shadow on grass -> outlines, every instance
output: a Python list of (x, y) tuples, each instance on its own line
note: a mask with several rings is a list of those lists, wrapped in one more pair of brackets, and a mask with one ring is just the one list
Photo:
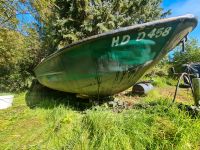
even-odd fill
[(78, 98), (77, 99), (76, 94), (74, 94), (58, 91), (50, 89), (40, 84), (36, 81), (34, 80), (30, 88), (25, 97), (26, 103), (30, 108), (34, 108), (38, 107), (47, 109), (51, 109), (58, 106), (63, 105), (66, 107), (68, 107), (78, 111), (82, 111), (86, 109), (90, 109), (92, 107), (96, 104), (97, 104), (97, 101), (93, 100), (93, 102), (91, 99), (87, 98), (86, 99)]
[(142, 93), (142, 94), (131, 92), (133, 91), (128, 91), (130, 92), (125, 93), (125, 96), (131, 96), (135, 97), (133, 96), (141, 97), (145, 97), (147, 95)]
[[(73, 109), (77, 111), (83, 111), (87, 109), (89, 109), (96, 105), (100, 105), (106, 102), (114, 100), (113, 99), (113, 97), (100, 99), (99, 101), (96, 99), (86, 99), (78, 98), (77, 99), (76, 94), (74, 94), (53, 90), (43, 86), (36, 81), (34, 81), (31, 86), (28, 92), (27, 93), (25, 98), (27, 106), (28, 106), (33, 109), (34, 108), (38, 108), (51, 109), (57, 107), (61, 106), (60, 105)], [(158, 110), (166, 112), (169, 110), (171, 102), (167, 101), (159, 100), (158, 101), (148, 102), (134, 104), (129, 108), (133, 109), (149, 109)], [(191, 106), (185, 105), (181, 103), (175, 103), (174, 105), (181, 111), (185, 111), (190, 115), (193, 117), (200, 115), (200, 114), (199, 110), (195, 109), (194, 110)], [(136, 96), (145, 97), (145, 95), (132, 94), (131, 92), (124, 94), (127, 96)]]

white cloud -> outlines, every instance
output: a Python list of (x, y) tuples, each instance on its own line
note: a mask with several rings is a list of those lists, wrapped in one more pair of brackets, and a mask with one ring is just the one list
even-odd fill
[(199, 17), (200, 17), (200, 0), (183, 0), (183, 1), (175, 3), (169, 6), (169, 7), (167, 8), (172, 10), (172, 16), (175, 16), (182, 15), (190, 13), (195, 15)]

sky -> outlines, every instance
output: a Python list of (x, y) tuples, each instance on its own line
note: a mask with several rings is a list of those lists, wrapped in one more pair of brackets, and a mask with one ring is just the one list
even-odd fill
[(166, 10), (167, 10), (171, 9), (172, 15), (171, 13), (170, 17), (182, 15), (190, 13), (190, 14), (194, 14), (199, 20), (199, 23), (195, 30), (189, 34), (190, 39), (191, 38), (195, 38), (198, 39), (199, 43), (200, 41), (200, 0), (163, 0), (162, 7)]
[[(193, 38), (197, 39), (200, 44), (200, 0), (163, 0), (162, 7), (165, 9), (163, 10), (167, 10), (171, 9), (171, 13), (173, 13), (168, 17), (172, 17), (187, 14), (192, 14), (196, 16), (198, 18), (199, 22), (196, 28), (189, 34), (189, 38)], [(170, 51), (168, 55), (169, 59), (173, 59), (174, 55), (174, 51)]]

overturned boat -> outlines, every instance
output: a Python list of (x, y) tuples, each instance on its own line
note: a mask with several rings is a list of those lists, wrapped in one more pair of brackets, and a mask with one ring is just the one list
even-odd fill
[(122, 28), (112, 31), (90, 37), (75, 43), (71, 44), (66, 47), (55, 52), (40, 63), (34, 70), (37, 79), (43, 85), (56, 90), (91, 96), (109, 96), (120, 92), (134, 85), (145, 73), (149, 69), (157, 63), (171, 50), (190, 32), (197, 26), (197, 19), (192, 15), (185, 15), (183, 16), (175, 17), (137, 25)]

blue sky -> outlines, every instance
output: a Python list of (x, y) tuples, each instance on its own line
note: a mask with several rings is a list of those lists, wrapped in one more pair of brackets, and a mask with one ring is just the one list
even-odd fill
[[(162, 7), (166, 10), (171, 9), (172, 14), (170, 15), (173, 16), (177, 16), (181, 15), (188, 14), (188, 13), (193, 14), (198, 17), (199, 21), (200, 21), (200, 0), (163, 0)], [(199, 23), (195, 30), (191, 33), (190, 33), (189, 37), (196, 38), (200, 43), (200, 22)]]

